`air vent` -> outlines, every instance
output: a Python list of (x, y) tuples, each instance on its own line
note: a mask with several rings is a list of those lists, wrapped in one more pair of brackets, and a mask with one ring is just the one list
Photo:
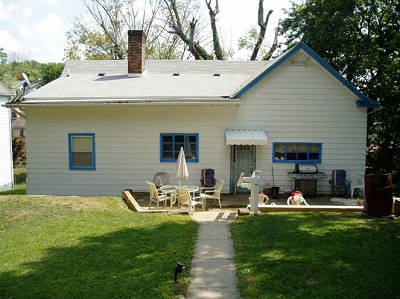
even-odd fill
[(177, 73), (173, 73), (173, 76), (179, 76), (181, 74)]
[(98, 73), (98, 76), (105, 76), (105, 73)]
[(213, 74), (214, 77), (219, 77), (221, 75), (218, 73)]

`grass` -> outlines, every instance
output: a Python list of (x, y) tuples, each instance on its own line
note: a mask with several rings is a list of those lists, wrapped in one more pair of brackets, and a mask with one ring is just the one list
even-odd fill
[(24, 183), (16, 184), (13, 189), (10, 190), (0, 191), (0, 196), (3, 195), (25, 195), (26, 193), (26, 184), (23, 182)]
[(27, 182), (26, 181), (26, 175), (27, 175), (26, 171), (26, 167), (21, 167), (23, 166), (14, 168), (14, 176), (15, 184), (19, 184)]
[(400, 286), (398, 282), (400, 259), (400, 220), (372, 218), (356, 214), (310, 213), (275, 213), (256, 217), (243, 217), (234, 222), (231, 226), (240, 288), (243, 298), (397, 298), (400, 292)]
[(189, 285), (189, 271), (184, 271), (180, 275), (177, 283), (174, 283), (174, 271), (177, 260), (190, 267), (198, 225), (189, 216), (160, 214), (139, 214), (128, 210), (121, 199), (117, 197), (34, 197), (15, 195), (2, 195), (0, 201), (0, 298), (175, 298), (181, 294), (185, 294)]
[[(0, 192), (0, 298), (176, 298), (180, 295), (185, 295), (190, 282), (189, 271), (198, 225), (188, 217), (177, 215), (133, 213), (127, 209), (119, 197), (41, 197), (19, 195), (26, 193), (25, 183), (21, 182), (14, 190)], [(400, 292), (398, 281), (400, 258), (400, 220), (370, 218), (358, 214), (310, 213), (272, 213), (258, 216), (238, 218), (231, 226), (240, 290), (243, 298), (396, 298)], [(173, 283), (175, 264), (179, 260), (188, 267), (180, 276), (177, 283)]]
[(16, 167), (18, 168), (14, 168), (14, 181), (15, 185), (13, 189), (11, 190), (0, 191), (0, 196), (3, 195), (25, 195), (26, 193), (26, 167)]

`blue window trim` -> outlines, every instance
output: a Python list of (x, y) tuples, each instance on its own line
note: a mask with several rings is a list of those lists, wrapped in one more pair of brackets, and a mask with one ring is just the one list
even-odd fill
[[(310, 142), (274, 142), (273, 145), (272, 162), (275, 163), (321, 163), (322, 159), (322, 143)], [(299, 144), (303, 144), (307, 145), (307, 157), (309, 157), (310, 152), (309, 150), (310, 146), (314, 145), (318, 145), (319, 147), (318, 155), (318, 159), (312, 159), (308, 158), (307, 160), (291, 160), (287, 159), (288, 147), (288, 145), (297, 145)], [(284, 150), (284, 155), (283, 159), (277, 159), (275, 158), (276, 150), (276, 145), (284, 145), (285, 149)]]
[[(69, 149), (68, 147), (69, 157), (69, 169), (72, 170), (96, 170), (96, 161), (95, 140), (95, 133), (68, 133), (68, 143)], [(74, 166), (73, 164), (72, 149), (72, 138), (78, 136), (91, 137), (92, 139), (92, 166)]]
[(195, 137), (196, 139), (196, 145), (195, 156), (194, 158), (190, 158), (186, 157), (186, 162), (189, 163), (195, 163), (199, 161), (199, 134), (197, 133), (161, 133), (160, 136), (160, 162), (176, 162), (178, 158), (163, 158), (164, 147), (163, 138), (164, 137), (172, 137), (172, 157), (177, 157), (178, 153), (175, 152), (176, 147), (175, 144), (175, 137), (184, 137), (184, 149), (187, 148), (188, 144), (187, 145), (186, 137)]

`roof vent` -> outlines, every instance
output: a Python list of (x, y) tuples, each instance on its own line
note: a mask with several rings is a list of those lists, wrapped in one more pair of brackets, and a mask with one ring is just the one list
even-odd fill
[(218, 73), (214, 73), (213, 76), (215, 77), (219, 77), (221, 75)]
[(98, 76), (105, 76), (105, 73), (98, 73)]
[(177, 73), (173, 73), (173, 76), (179, 76), (181, 74)]

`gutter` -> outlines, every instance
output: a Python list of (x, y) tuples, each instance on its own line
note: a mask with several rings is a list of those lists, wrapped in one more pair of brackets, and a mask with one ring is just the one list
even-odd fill
[(162, 98), (164, 99), (129, 99), (95, 100), (30, 100), (18, 102), (10, 102), (3, 105), (8, 108), (15, 107), (48, 107), (81, 106), (180, 106), (184, 105), (189, 106), (207, 105), (230, 106), (236, 106), (242, 103), (242, 99), (212, 98), (180, 98), (168, 99)]

